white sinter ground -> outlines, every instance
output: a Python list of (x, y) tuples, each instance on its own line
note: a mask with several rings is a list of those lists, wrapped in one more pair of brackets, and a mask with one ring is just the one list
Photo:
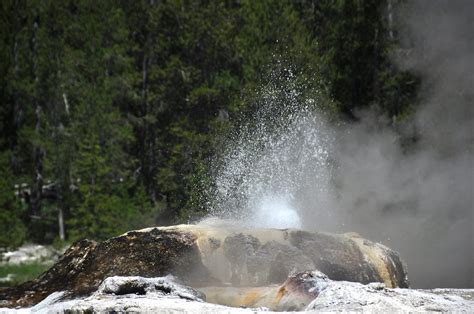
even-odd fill
[[(0, 308), (0, 313), (51, 313), (92, 311), (93, 312), (137, 312), (174, 313), (272, 313), (265, 308), (237, 308), (208, 303), (204, 302), (199, 293), (192, 289), (181, 285), (174, 282), (172, 277), (147, 278), (137, 277), (110, 277), (105, 280), (94, 294), (88, 297), (66, 300), (67, 292), (55, 292), (32, 308), (14, 309)], [(319, 296), (306, 307), (306, 311), (315, 312), (325, 312), (352, 313), (356, 312), (375, 313), (443, 312), (474, 313), (474, 289), (448, 289), (426, 290), (402, 289), (386, 289), (383, 284), (375, 283), (364, 285), (359, 283), (340, 281), (333, 281), (324, 276), (319, 276), (315, 279), (312, 289), (320, 291)], [(124, 293), (124, 287), (135, 286), (135, 293)]]

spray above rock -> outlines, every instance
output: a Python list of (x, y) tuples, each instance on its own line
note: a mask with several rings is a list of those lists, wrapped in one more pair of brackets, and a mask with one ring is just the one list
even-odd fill
[[(411, 116), (394, 125), (370, 110), (358, 113), (359, 122), (336, 126), (328, 124), (317, 109), (322, 100), (304, 93), (304, 85), (291, 70), (277, 70), (273, 72), (268, 83), (261, 89), (254, 116), (239, 123), (240, 127), (229, 136), (223, 153), (213, 165), (214, 186), (208, 206), (214, 216), (238, 219), (247, 225), (282, 228), (290, 227), (337, 232), (355, 231), (375, 241), (383, 242), (400, 251), (408, 265), (414, 287), (473, 287), (473, 167), (474, 119), (473, 92), (474, 72), (472, 59), (474, 26), (474, 1), (418, 1), (407, 3), (409, 14), (405, 14), (405, 29), (399, 31), (408, 48), (398, 54), (397, 65), (419, 74), (422, 80), (418, 103)], [(410, 145), (402, 145), (407, 138)]]
[(311, 183), (316, 193), (320, 193), (323, 199), (328, 192), (331, 175), (330, 155), (329, 150), (332, 141), (323, 118), (316, 114), (319, 98), (305, 95), (305, 83), (299, 81), (290, 68), (279, 68), (271, 73), (269, 81), (259, 92), (255, 105), (256, 111), (252, 116), (241, 120), (238, 127), (227, 137), (222, 155), (214, 161), (213, 167), (214, 189), (211, 194), (211, 214), (220, 217), (237, 219), (251, 227), (302, 228), (301, 214), (298, 205), (302, 191), (301, 187)]

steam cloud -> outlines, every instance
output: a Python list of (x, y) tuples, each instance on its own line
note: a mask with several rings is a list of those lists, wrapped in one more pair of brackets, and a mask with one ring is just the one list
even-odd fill
[(474, 287), (474, 251), (473, 222), (474, 168), (473, 157), (474, 129), (474, 1), (414, 1), (407, 9), (409, 16), (405, 22), (409, 31), (402, 35), (411, 49), (401, 66), (416, 72), (422, 77), (421, 103), (407, 132), (416, 132), (420, 140), (406, 152), (402, 151), (397, 134), (388, 129), (382, 130), (373, 127), (377, 124), (376, 117), (368, 113), (362, 113), (362, 123), (339, 129), (335, 157), (338, 168), (335, 184), (337, 188), (334, 203), (330, 205), (330, 213), (315, 207), (316, 200), (305, 200), (304, 221), (318, 222), (316, 226), (305, 227), (329, 228), (334, 231), (354, 230), (366, 237), (382, 242), (398, 250), (406, 261), (411, 282), (413, 287)]
[[(402, 34), (406, 45), (411, 46), (398, 66), (410, 69), (422, 77), (421, 103), (411, 121), (404, 123), (403, 135), (415, 135), (419, 140), (403, 150), (399, 134), (389, 127), (373, 112), (360, 113), (361, 123), (331, 127), (320, 114), (312, 115), (311, 100), (301, 98), (290, 74), (287, 86), (282, 90), (279, 84), (271, 84), (264, 89), (262, 96), (263, 102), (255, 120), (244, 125), (238, 134), (231, 136), (224, 158), (217, 163), (214, 175), (216, 188), (211, 194), (212, 202), (206, 205), (214, 215), (235, 218), (254, 226), (261, 222), (266, 224), (260, 227), (302, 227), (307, 230), (341, 232), (356, 231), (363, 236), (385, 244), (399, 251), (408, 266), (409, 278), (413, 287), (421, 288), (446, 287), (474, 287), (474, 250), (473, 225), (474, 165), (473, 160), (474, 128), (474, 1), (414, 1), (401, 16), (409, 16), (404, 23), (409, 30)], [(279, 112), (277, 108), (282, 108), (288, 112)]]

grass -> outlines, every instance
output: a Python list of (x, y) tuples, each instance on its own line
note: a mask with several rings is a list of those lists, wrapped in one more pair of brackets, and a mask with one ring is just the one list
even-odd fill
[(12, 280), (4, 282), (0, 281), (0, 287), (10, 287), (24, 282), (35, 278), (51, 267), (51, 265), (46, 263), (39, 263), (33, 263), (14, 265), (0, 265), (0, 278), (7, 277), (10, 273), (13, 277)]

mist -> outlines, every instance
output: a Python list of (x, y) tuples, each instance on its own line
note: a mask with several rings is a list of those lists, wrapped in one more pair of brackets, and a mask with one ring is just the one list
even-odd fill
[[(474, 1), (416, 1), (405, 7), (402, 16), (409, 16), (406, 20), (400, 21), (404, 27), (401, 37), (406, 48), (393, 57), (399, 66), (417, 73), (422, 78), (421, 103), (412, 119), (400, 126), (399, 132), (380, 126), (387, 123), (371, 111), (358, 113), (362, 122), (338, 128), (333, 155), (337, 166), (334, 182), (336, 194), (327, 208), (316, 207), (317, 199), (306, 198), (302, 202), (304, 221), (311, 221), (313, 225), (305, 225), (310, 229), (329, 229), (333, 231), (355, 231), (366, 237), (383, 243), (399, 251), (407, 263), (409, 276), (412, 286), (420, 288), (445, 287), (473, 287), (474, 248), (473, 225), (474, 166), (473, 162), (474, 124)], [(401, 136), (417, 139), (413, 144), (402, 146)]]
[(370, 109), (356, 114), (360, 119), (358, 123), (329, 123), (322, 110), (318, 110), (318, 99), (306, 98), (291, 69), (273, 72), (269, 84), (263, 87), (260, 96), (259, 109), (251, 121), (242, 122), (239, 129), (227, 139), (226, 151), (215, 165), (214, 178), (215, 188), (207, 205), (212, 215), (239, 220), (250, 227), (299, 228), (315, 231), (354, 232), (399, 251), (407, 264), (411, 286), (418, 288), (451, 287), (473, 287), (473, 208), (473, 149), (474, 137), (473, 83), (474, 64), (473, 59), (474, 2), (419, 1), (403, 7), (400, 34), (403, 49), (398, 50), (393, 57), (397, 66), (412, 71), (421, 77), (420, 104), (408, 120), (395, 124)]

